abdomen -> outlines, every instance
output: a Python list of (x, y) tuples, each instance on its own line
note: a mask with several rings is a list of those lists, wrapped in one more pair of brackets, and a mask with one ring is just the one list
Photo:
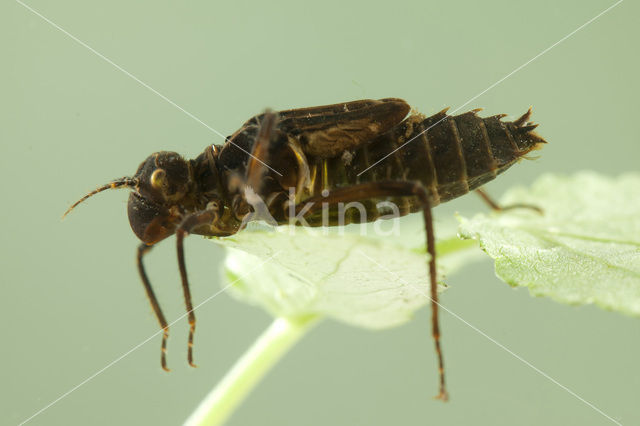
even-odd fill
[[(319, 195), (322, 190), (372, 182), (396, 180), (421, 182), (430, 192), (432, 207), (465, 194), (492, 180), (511, 166), (531, 150), (537, 149), (544, 140), (533, 131), (536, 126), (528, 122), (530, 110), (520, 118), (512, 122), (501, 121), (502, 115), (480, 118), (475, 110), (456, 116), (449, 116), (443, 111), (428, 118), (414, 114), (390, 131), (351, 153), (347, 153), (340, 157), (317, 162), (312, 168), (315, 173), (313, 195)], [(355, 208), (345, 212), (344, 223), (356, 223), (376, 220), (379, 216), (376, 206), (380, 201), (388, 201), (397, 205), (399, 214), (403, 215), (419, 210), (420, 206), (413, 197), (389, 197), (384, 200), (372, 199), (361, 201), (367, 212), (365, 218)], [(321, 225), (320, 217), (316, 213), (307, 220), (312, 225)], [(329, 225), (337, 224), (338, 212), (331, 209)]]

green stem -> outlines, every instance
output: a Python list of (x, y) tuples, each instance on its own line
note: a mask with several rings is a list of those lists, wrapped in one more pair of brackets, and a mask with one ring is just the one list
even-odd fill
[(304, 335), (316, 321), (319, 317), (313, 316), (294, 319), (277, 318), (252, 346), (236, 363), (226, 375), (206, 397), (187, 420), (184, 426), (215, 426), (222, 425), (272, 366), (286, 353), (288, 349)]

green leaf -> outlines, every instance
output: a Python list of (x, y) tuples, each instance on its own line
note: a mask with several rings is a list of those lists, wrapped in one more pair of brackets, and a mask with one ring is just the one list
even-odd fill
[[(339, 235), (332, 231), (286, 226), (274, 228), (261, 223), (250, 223), (246, 229), (233, 236), (214, 240), (228, 249), (224, 272), (226, 283), (234, 283), (229, 292), (240, 300), (263, 307), (275, 317), (298, 318), (310, 315), (329, 317), (357, 326), (374, 329), (396, 326), (409, 320), (415, 311), (429, 302), (429, 286), (427, 272), (428, 256), (424, 249), (424, 243), (418, 247), (397, 236), (382, 238), (375, 235), (370, 225), (366, 236), (349, 233)], [(439, 272), (451, 272), (464, 264), (471, 252), (480, 252), (474, 243), (453, 236), (441, 242), (442, 254), (438, 256)], [(410, 220), (410, 224), (402, 229), (424, 241), (424, 226), (421, 221)], [(358, 228), (350, 225), (351, 230)]]
[(516, 209), (490, 215), (480, 214), (469, 220), (461, 218), (460, 233), (462, 237), (479, 240), (481, 248), (495, 259), (496, 275), (513, 286), (527, 286), (533, 295), (549, 297), (557, 301), (570, 304), (592, 304), (631, 315), (640, 316), (640, 173), (628, 174), (614, 179), (590, 172), (583, 172), (570, 177), (554, 175), (543, 176), (530, 188), (516, 188), (508, 192), (501, 201), (502, 205), (522, 203), (538, 206), (544, 210), (543, 215), (524, 209)]

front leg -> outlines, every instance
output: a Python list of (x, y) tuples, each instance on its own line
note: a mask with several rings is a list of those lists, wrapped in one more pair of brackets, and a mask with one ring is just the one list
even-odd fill
[(306, 209), (308, 214), (320, 209), (323, 203), (333, 204), (359, 201), (372, 198), (396, 196), (416, 196), (422, 207), (426, 231), (426, 239), (427, 251), (430, 256), (429, 266), (431, 307), (432, 311), (432, 334), (438, 359), (439, 375), (439, 393), (436, 398), (445, 401), (449, 398), (446, 390), (443, 358), (440, 340), (439, 315), (438, 314), (439, 308), (437, 288), (435, 241), (431, 208), (431, 197), (429, 192), (420, 182), (402, 181), (382, 181), (360, 184), (332, 190), (322, 196), (315, 196), (308, 199), (296, 206), (295, 213), (299, 214)]
[(218, 219), (218, 211), (211, 202), (207, 209), (187, 215), (183, 220), (176, 231), (177, 252), (179, 268), (186, 307), (190, 328), (188, 340), (188, 362), (191, 367), (197, 367), (193, 362), (193, 341), (196, 324), (196, 320), (192, 303), (186, 268), (184, 252), (184, 238), (193, 230), (199, 226), (212, 223)]
[(144, 267), (143, 260), (144, 255), (150, 251), (153, 246), (142, 243), (138, 246), (137, 255), (137, 264), (140, 276), (152, 308), (163, 331), (161, 351), (161, 368), (169, 373), (170, 370), (167, 366), (166, 358), (167, 346), (167, 342), (169, 335), (169, 327), (147, 275)]

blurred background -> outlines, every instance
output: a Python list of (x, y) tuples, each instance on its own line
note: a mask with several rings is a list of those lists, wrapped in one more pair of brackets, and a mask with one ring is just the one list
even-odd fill
[[(17, 2), (0, 4), (2, 61), (0, 72), (0, 171), (2, 234), (0, 242), (0, 319), (2, 334), (0, 357), (0, 424), (19, 424), (151, 336), (158, 328), (135, 269), (134, 254), (137, 243), (126, 218), (127, 191), (110, 191), (88, 201), (61, 223), (60, 216), (72, 202), (101, 183), (133, 173), (145, 157), (156, 150), (174, 150), (192, 159), (209, 144), (223, 142), (219, 136)], [(266, 108), (287, 109), (366, 98), (401, 97), (425, 114), (460, 106), (610, 6), (615, 1), (393, 1), (384, 5), (363, 1), (284, 2), (101, 2), (28, 0), (28, 5), (222, 134), (231, 134), (248, 118)], [(229, 425), (426, 425), (522, 425), (607, 424), (612, 422), (450, 315), (442, 313), (443, 340), (451, 400), (447, 405), (435, 401), (437, 370), (429, 332), (429, 312), (424, 308), (411, 324), (381, 332), (364, 331), (327, 320), (311, 332), (270, 373), (229, 421)], [(591, 169), (612, 175), (638, 169), (640, 150), (637, 127), (640, 62), (637, 52), (640, 8), (627, 0), (462, 108), (484, 107), (484, 114), (507, 113), (518, 117), (532, 104), (540, 132), (549, 142), (536, 161), (524, 161), (487, 187), (496, 197), (512, 185), (529, 184), (542, 173)], [(529, 296), (527, 289), (514, 290), (496, 278), (487, 256), (447, 279), (450, 288), (441, 298), (444, 305), (623, 424), (639, 424), (640, 320), (590, 307), (569, 307)], [(159, 369), (159, 337), (153, 338), (31, 420), (28, 425), (179, 424), (270, 322), (269, 315), (222, 294), (199, 309), (195, 353), (198, 370), (186, 366), (187, 322), (175, 324), (169, 344), (170, 375)], [(169, 322), (184, 313), (173, 238), (148, 255), (147, 268)], [(220, 289), (219, 267), (225, 253), (206, 239), (191, 237), (185, 245), (195, 304)], [(472, 194), (437, 208), (434, 215), (444, 223), (457, 211), (469, 215), (487, 208)]]

